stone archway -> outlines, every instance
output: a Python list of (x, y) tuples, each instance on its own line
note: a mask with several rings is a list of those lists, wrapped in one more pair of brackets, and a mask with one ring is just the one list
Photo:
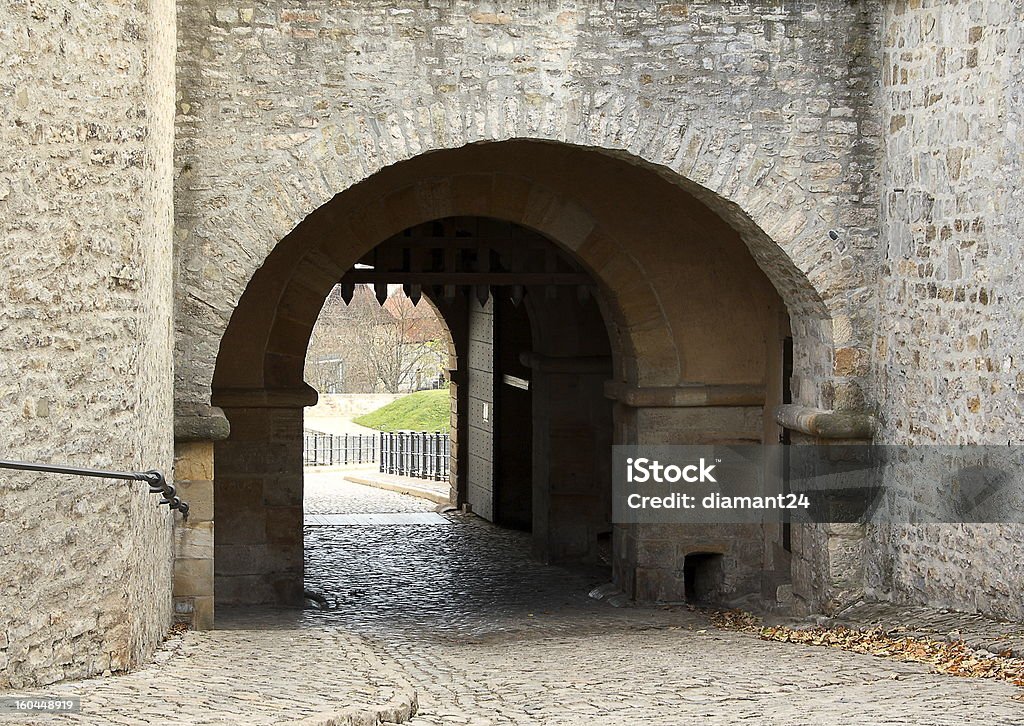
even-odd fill
[[(779, 430), (772, 410), (782, 402), (782, 341), (791, 331), (795, 349), (794, 402), (820, 404), (833, 362), (829, 316), (820, 296), (787, 255), (731, 204), (661, 169), (596, 150), (525, 140), (478, 145), (425, 154), (387, 168), (338, 195), (308, 216), (276, 246), (249, 281), (221, 341), (213, 383), (213, 405), (267, 413), (258, 426), (237, 428), (232, 437), (255, 434), (264, 452), (273, 451), (273, 432), (293, 429), (313, 397), (301, 378), (305, 344), (325, 295), (351, 265), (376, 244), (413, 225), (448, 216), (480, 216), (510, 221), (541, 233), (574, 258), (596, 281), (612, 347), (613, 371), (604, 391), (615, 403), (615, 443), (696, 443), (776, 440)], [(790, 565), (778, 559), (777, 533), (672, 531), (621, 527), (615, 536), (617, 580), (626, 591), (641, 599), (682, 599), (686, 554), (722, 550), (733, 568), (733, 587), (755, 591)], [(248, 545), (266, 546), (271, 538), (301, 538), (301, 521), (269, 523), (259, 525), (276, 532)], [(245, 501), (266, 500), (258, 485)], [(253, 513), (217, 512), (218, 521)], [(270, 466), (271, 479), (288, 475)]]

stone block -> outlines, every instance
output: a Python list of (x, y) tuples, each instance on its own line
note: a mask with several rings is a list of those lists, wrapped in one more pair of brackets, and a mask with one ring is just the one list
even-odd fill
[(176, 597), (185, 596), (201, 596), (205, 595), (212, 596), (214, 592), (214, 561), (210, 559), (191, 559), (177, 558), (174, 563), (174, 585), (172, 594)]
[(175, 482), (194, 480), (214, 480), (214, 458), (213, 444), (209, 442), (190, 442), (175, 444), (174, 473)]
[(214, 517), (214, 483), (209, 480), (176, 480), (175, 485), (178, 497), (189, 504), (189, 518), (187, 523), (179, 527), (206, 521), (212, 521)]
[(175, 554), (176, 558), (193, 559), (214, 559), (214, 523), (210, 521), (191, 522), (191, 517), (188, 523), (177, 525), (175, 532)]

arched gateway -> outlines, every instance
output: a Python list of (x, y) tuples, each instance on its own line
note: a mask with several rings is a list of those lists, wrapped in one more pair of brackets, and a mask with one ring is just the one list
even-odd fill
[[(212, 404), (226, 413), (231, 434), (214, 445), (212, 508), (194, 526), (214, 530), (213, 559), (179, 557), (178, 610), (194, 609), (199, 623), (211, 616), (213, 603), (296, 603), (302, 596), (302, 413), (317, 397), (301, 378), (307, 341), (331, 287), (345, 281), (415, 284), (439, 306), (453, 334), (457, 356), (452, 388), (459, 462), (484, 457), (494, 469), (481, 476), (462, 463), (453, 472), (453, 495), (489, 519), (529, 520), (537, 556), (552, 560), (592, 557), (597, 538), (612, 533), (615, 582), (639, 600), (684, 599), (688, 564), (712, 554), (719, 571), (715, 585), (725, 595), (766, 594), (790, 579), (791, 547), (778, 525), (610, 526), (610, 444), (778, 442), (777, 406), (793, 401), (813, 405), (821, 400), (820, 378), (834, 365), (827, 306), (790, 257), (733, 204), (663, 169), (624, 155), (543, 141), (511, 140), (427, 153), (389, 166), (324, 203), (277, 243), (245, 287), (221, 341), (212, 383)], [(490, 395), (502, 441), (484, 452), (467, 432), (467, 421)], [(473, 375), (481, 326), (490, 331), (489, 391)], [(530, 380), (529, 400), (502, 397), (503, 373)], [(792, 345), (794, 376), (783, 373), (788, 344)], [(525, 430), (530, 440), (511, 445), (507, 438)], [(522, 307), (510, 303), (525, 291)]]

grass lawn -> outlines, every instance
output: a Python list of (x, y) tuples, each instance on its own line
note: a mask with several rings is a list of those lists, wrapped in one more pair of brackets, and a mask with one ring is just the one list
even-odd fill
[(353, 419), (356, 424), (383, 431), (411, 430), (416, 431), (435, 431), (448, 432), (450, 420), (450, 395), (447, 389), (417, 391), (373, 411)]

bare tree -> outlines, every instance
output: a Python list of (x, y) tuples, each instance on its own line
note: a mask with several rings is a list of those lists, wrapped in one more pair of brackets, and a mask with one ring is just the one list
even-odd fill
[[(346, 392), (399, 392), (413, 383), (417, 373), (438, 376), (442, 372), (447, 348), (442, 342), (446, 334), (445, 326), (428, 304), (422, 301), (417, 307), (400, 290), (393, 293), (381, 307), (376, 300), (371, 288), (360, 285), (356, 289), (350, 304), (346, 306), (337, 287), (329, 296), (312, 333), (308, 349), (305, 374), (308, 383), (322, 392), (336, 386)], [(344, 375), (344, 380), (336, 381), (340, 370)]]
[(388, 314), (389, 320), (383, 324), (360, 326), (357, 333), (362, 342), (361, 351), (367, 366), (375, 375), (378, 382), (387, 392), (398, 393), (404, 385), (409, 384), (414, 373), (436, 357), (436, 346), (431, 345), (444, 334), (443, 325), (426, 303), (421, 303), (422, 307), (414, 306), (409, 298), (400, 290), (389, 297), (382, 309)]

